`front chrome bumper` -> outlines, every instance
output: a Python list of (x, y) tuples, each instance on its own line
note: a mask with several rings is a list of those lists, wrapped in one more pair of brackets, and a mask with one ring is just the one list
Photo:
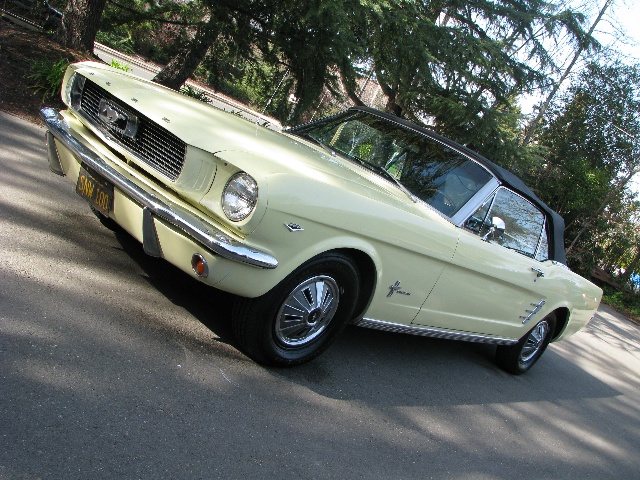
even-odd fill
[(43, 108), (40, 113), (48, 130), (47, 137), (50, 170), (57, 174), (64, 175), (53, 140), (52, 136), (68, 148), (78, 160), (87, 165), (140, 205), (143, 209), (144, 250), (151, 255), (157, 256), (159, 251), (154, 224), (154, 217), (160, 218), (184, 232), (187, 236), (201, 244), (213, 253), (228, 259), (257, 267), (270, 269), (277, 268), (278, 262), (272, 255), (249, 248), (233, 239), (219, 229), (177, 205), (158, 199), (155, 195), (148, 193), (105, 162), (101, 157), (74, 138), (69, 132), (69, 126), (55, 108)]

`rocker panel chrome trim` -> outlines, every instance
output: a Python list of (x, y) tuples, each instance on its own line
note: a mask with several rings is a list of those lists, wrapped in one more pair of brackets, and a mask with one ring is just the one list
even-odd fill
[(144, 190), (106, 163), (101, 157), (74, 138), (69, 132), (69, 126), (54, 108), (43, 108), (39, 113), (50, 133), (63, 144), (82, 162), (88, 165), (111, 182), (119, 189), (147, 210), (146, 216), (153, 215), (173, 225), (185, 233), (189, 237), (203, 245), (213, 253), (232, 260), (260, 268), (272, 269), (277, 267), (278, 261), (271, 255), (247, 247), (234, 240), (217, 228), (177, 205), (162, 200)]
[(478, 343), (484, 343), (500, 345), (511, 345), (516, 344), (518, 340), (507, 339), (503, 338), (485, 336), (477, 334), (459, 332), (442, 330), (426, 327), (422, 327), (413, 325), (406, 325), (372, 319), (364, 318), (356, 323), (357, 326), (385, 331), (429, 337)]

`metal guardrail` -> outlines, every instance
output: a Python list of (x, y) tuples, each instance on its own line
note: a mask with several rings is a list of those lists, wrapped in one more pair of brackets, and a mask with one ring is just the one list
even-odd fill
[(32, 21), (8, 10), (4, 8), (0, 8), (0, 17), (18, 25), (22, 26), (34, 31), (43, 31), (43, 27)]
[(135, 66), (155, 75), (157, 73), (161, 70), (162, 66), (153, 63), (145, 60), (139, 59), (138, 57), (121, 52), (98, 42), (94, 42), (94, 54), (97, 51), (102, 51), (111, 56), (121, 60), (127, 64)]
[(3, 0), (0, 4), (0, 16), (4, 19), (8, 20), (17, 25), (22, 26), (34, 31), (51, 30), (56, 29), (60, 24), (62, 16), (61, 12), (51, 6), (48, 0)]

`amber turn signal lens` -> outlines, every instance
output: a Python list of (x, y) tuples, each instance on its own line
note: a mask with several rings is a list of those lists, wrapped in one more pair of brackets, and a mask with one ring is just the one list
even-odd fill
[(195, 254), (192, 256), (191, 265), (193, 270), (196, 275), (205, 279), (208, 275), (208, 266), (206, 260), (199, 254)]

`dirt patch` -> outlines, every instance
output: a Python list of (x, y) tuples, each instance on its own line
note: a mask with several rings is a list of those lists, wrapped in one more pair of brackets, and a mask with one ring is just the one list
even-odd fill
[(33, 87), (33, 81), (29, 78), (31, 65), (35, 62), (46, 60), (54, 62), (63, 58), (71, 62), (89, 59), (89, 55), (68, 49), (62, 46), (53, 35), (40, 32), (35, 32), (15, 25), (4, 19), (0, 19), (0, 110), (4, 111), (35, 123), (40, 123), (39, 112), (43, 106), (64, 107), (59, 97), (43, 99), (41, 94), (35, 94)]

